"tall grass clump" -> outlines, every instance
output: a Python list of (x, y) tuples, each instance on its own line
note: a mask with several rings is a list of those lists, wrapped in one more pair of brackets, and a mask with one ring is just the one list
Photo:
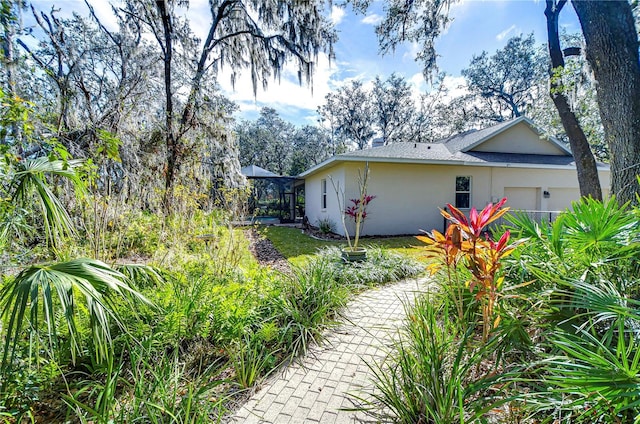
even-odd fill
[(111, 423), (116, 422), (126, 423), (131, 422), (170, 423), (203, 423), (215, 422), (224, 410), (225, 396), (224, 385), (227, 381), (219, 375), (223, 369), (223, 362), (214, 360), (200, 368), (192, 366), (182, 358), (178, 350), (170, 352), (157, 350), (147, 342), (132, 346), (127, 351), (127, 357), (121, 357), (117, 363), (112, 361), (104, 368), (87, 373), (80, 373), (73, 383), (77, 388), (61, 395), (67, 407), (67, 420), (73, 417), (81, 422)]
[(320, 257), (312, 260), (304, 267), (294, 269), (293, 275), (284, 281), (280, 291), (280, 296), (274, 298), (271, 307), (271, 312), (281, 328), (281, 339), (291, 359), (306, 352), (311, 344), (316, 344), (320, 342), (324, 330), (335, 324), (335, 315), (338, 310), (345, 305), (348, 297), (349, 290), (339, 283), (334, 268), (326, 258)]
[(370, 364), (373, 375), (373, 389), (365, 395), (355, 397), (359, 403), (358, 409), (368, 414), (381, 422), (440, 424), (474, 422), (482, 417), (489, 411), (505, 402), (507, 398), (501, 395), (507, 391), (506, 374), (500, 374), (488, 364), (483, 363), (493, 348), (492, 343), (483, 344), (474, 342), (471, 329), (461, 334), (459, 326), (449, 320), (448, 304), (439, 302), (430, 295), (422, 294), (413, 305), (406, 304), (407, 322), (400, 334), (400, 339), (393, 347), (393, 351), (383, 364)]

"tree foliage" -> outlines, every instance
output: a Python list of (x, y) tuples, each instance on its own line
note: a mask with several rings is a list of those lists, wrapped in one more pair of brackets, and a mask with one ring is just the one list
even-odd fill
[(393, 73), (384, 81), (378, 75), (373, 81), (369, 90), (362, 81), (354, 80), (326, 96), (324, 105), (320, 106), (318, 111), (322, 122), (328, 124), (333, 135), (342, 142), (360, 149), (367, 147), (374, 136), (380, 137), (384, 144), (405, 141), (429, 141), (431, 128), (433, 121), (430, 117), (432, 104), (426, 95), (416, 102), (411, 85), (402, 77)]
[(293, 149), (290, 175), (297, 175), (330, 157), (334, 152), (334, 147), (332, 145), (330, 136), (327, 131), (317, 126), (310, 125), (306, 125), (297, 129), (293, 136)]
[(374, 105), (374, 114), (376, 127), (381, 135), (384, 145), (398, 141), (409, 141), (414, 118), (415, 104), (410, 86), (405, 79), (395, 74), (391, 74), (384, 82), (379, 76), (375, 78), (371, 92)]
[(242, 166), (256, 165), (281, 175), (296, 175), (319, 163), (335, 153), (328, 131), (316, 126), (306, 125), (297, 128), (292, 124), (283, 120), (273, 108), (263, 107), (260, 112), (260, 116), (256, 121), (244, 120), (238, 123), (235, 128), (238, 139), (240, 154), (240, 159)]
[(325, 104), (319, 108), (319, 113), (324, 120), (331, 122), (335, 125), (334, 130), (337, 135), (360, 150), (366, 148), (375, 134), (373, 126), (374, 107), (372, 103), (368, 92), (364, 87), (362, 82), (357, 80), (352, 80), (334, 92), (328, 93), (325, 97)]
[(155, 6), (149, 1), (139, 2), (137, 16), (144, 16), (143, 22), (150, 28), (162, 52), (164, 71), (166, 165), (165, 184), (165, 207), (170, 206), (172, 189), (184, 156), (189, 149), (184, 140), (185, 135), (198, 123), (198, 110), (207, 76), (215, 76), (222, 67), (229, 66), (232, 70), (232, 83), (240, 70), (249, 69), (254, 93), (260, 83), (265, 88), (271, 76), (278, 77), (287, 60), (293, 59), (297, 62), (300, 80), (310, 83), (313, 70), (313, 64), (319, 52), (329, 46), (333, 36), (329, 23), (323, 16), (321, 6), (315, 2), (309, 2), (218, 0), (210, 2), (211, 23), (206, 37), (199, 50), (190, 43), (183, 42), (183, 54), (193, 54), (191, 61), (195, 65), (187, 69), (188, 80), (184, 83), (188, 96), (181, 108), (177, 104), (176, 73), (173, 62), (179, 51), (174, 51), (177, 45), (174, 40), (184, 40), (188, 30), (178, 17), (177, 9), (181, 2), (163, 0), (155, 2)]
[(292, 138), (295, 130), (293, 125), (283, 120), (273, 108), (265, 107), (260, 110), (260, 117), (255, 121), (242, 121), (236, 128), (242, 166), (255, 165), (281, 175), (287, 175), (290, 169), (293, 151), (293, 145)]
[(15, 152), (32, 157), (46, 155), (53, 149), (39, 135), (52, 133), (73, 157), (89, 158), (96, 167), (96, 188), (105, 193), (125, 193), (129, 199), (148, 209), (158, 207), (163, 192), (177, 181), (188, 189), (207, 193), (224, 183), (232, 187), (242, 183), (230, 118), (236, 107), (220, 96), (216, 82), (222, 69), (230, 69), (233, 81), (243, 69), (251, 73), (254, 88), (265, 86), (272, 77), (278, 78), (285, 63), (290, 60), (297, 62), (301, 82), (310, 83), (315, 59), (321, 50), (329, 50), (335, 35), (323, 15), (321, 2), (252, 2), (236, 0), (209, 2), (210, 24), (206, 39), (200, 40), (192, 33), (188, 20), (182, 18), (188, 1), (123, 1), (112, 8), (116, 25), (106, 25), (88, 0), (89, 16), (69, 15), (57, 9), (39, 10), (37, 2), (28, 10), (38, 29), (30, 33), (21, 32), (17, 16), (21, 2), (7, 0), (2, 3), (3, 50), (15, 52), (13, 60), (5, 54), (2, 63), (16, 63), (14, 67), (4, 66), (1, 73), (3, 81), (19, 80), (15, 94), (32, 101), (38, 118), (34, 123), (35, 137), (12, 148)]
[(486, 118), (496, 121), (518, 117), (524, 114), (532, 107), (534, 102), (539, 95), (538, 91), (542, 77), (545, 62), (536, 49), (534, 36), (531, 34), (526, 37), (521, 35), (509, 39), (505, 47), (498, 50), (491, 57), (485, 50), (478, 56), (474, 56), (467, 68), (462, 70), (462, 74), (465, 78), (470, 92), (488, 103), (490, 115)]

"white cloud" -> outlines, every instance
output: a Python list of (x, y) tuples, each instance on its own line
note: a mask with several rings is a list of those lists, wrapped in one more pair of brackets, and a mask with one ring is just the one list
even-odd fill
[(443, 99), (444, 102), (447, 103), (455, 98), (463, 95), (468, 94), (468, 89), (464, 77), (460, 76), (456, 76), (446, 75), (442, 83), (447, 90), (447, 95)]
[(515, 32), (516, 32), (517, 28), (515, 24), (513, 24), (508, 28), (496, 35), (496, 40), (501, 41), (511, 34)]
[(344, 17), (346, 12), (345, 12), (344, 8), (334, 5), (332, 5), (331, 13), (330, 15), (330, 19), (334, 26), (336, 26), (341, 23)]
[(242, 72), (235, 85), (235, 91), (230, 82), (230, 69), (224, 69), (219, 76), (218, 81), (223, 91), (228, 98), (238, 103), (241, 114), (258, 110), (263, 106), (273, 107), (282, 115), (288, 112), (304, 113), (308, 121), (319, 105), (324, 104), (324, 98), (333, 88), (330, 78), (336, 73), (338, 68), (335, 62), (330, 65), (326, 54), (321, 53), (318, 58), (311, 87), (304, 84), (299, 85), (297, 75), (297, 69), (294, 63), (285, 65), (280, 80), (271, 81), (266, 91), (259, 87), (256, 95), (254, 96), (249, 70)]
[(405, 52), (404, 53), (402, 57), (403, 60), (414, 60), (417, 56), (421, 49), (421, 45), (420, 44), (416, 42), (412, 42)]
[(416, 105), (418, 105), (422, 94), (424, 94), (427, 88), (427, 84), (422, 73), (415, 73), (414, 75), (410, 76), (407, 80), (411, 88), (411, 96), (414, 101)]
[(427, 86), (427, 84), (422, 73), (415, 73), (415, 74), (408, 78), (408, 82), (414, 87), (414, 89), (421, 92), (426, 90)]
[(373, 13), (373, 14), (368, 15), (361, 20), (362, 23), (370, 25), (375, 25), (379, 23), (383, 20), (383, 17), (377, 14)]

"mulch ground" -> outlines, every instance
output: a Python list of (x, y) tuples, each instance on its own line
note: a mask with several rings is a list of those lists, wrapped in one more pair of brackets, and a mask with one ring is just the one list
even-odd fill
[(250, 243), (250, 250), (260, 265), (271, 267), (271, 268), (286, 274), (291, 274), (291, 266), (287, 260), (275, 247), (268, 239), (260, 235), (255, 229), (245, 230), (245, 234)]

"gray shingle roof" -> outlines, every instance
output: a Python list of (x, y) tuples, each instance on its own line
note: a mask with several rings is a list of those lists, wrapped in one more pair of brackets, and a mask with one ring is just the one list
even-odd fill
[(537, 133), (536, 127), (522, 116), (508, 121), (503, 122), (481, 130), (472, 130), (431, 143), (400, 142), (385, 146), (345, 153), (337, 156), (347, 158), (351, 157), (366, 158), (378, 158), (437, 161), (491, 162), (520, 163), (566, 165), (573, 163), (573, 158), (569, 154), (556, 158), (550, 155), (537, 155), (510, 153), (478, 154), (469, 150), (487, 139), (520, 122), (525, 122)]
[(337, 155), (338, 158), (347, 158), (351, 157), (364, 158), (382, 158), (432, 160), (451, 160), (452, 156), (451, 152), (442, 144), (432, 143), (397, 142), (389, 145), (363, 150), (349, 152)]
[(337, 155), (336, 158), (351, 159), (379, 159), (436, 162), (478, 163), (513, 163), (568, 166), (566, 165), (575, 165), (573, 157), (568, 155), (540, 155), (505, 153), (477, 152), (473, 151), (469, 152), (450, 152), (446, 145), (442, 143), (420, 143), (399, 142), (381, 147)]
[[(471, 150), (478, 145), (510, 127), (524, 121), (534, 132), (540, 134), (534, 123), (524, 117), (520, 117), (480, 130), (473, 130), (431, 143), (398, 142), (389, 145), (339, 154), (316, 166), (302, 173), (302, 178), (336, 162), (350, 161), (404, 162), (415, 163), (429, 163), (483, 165), (509, 166), (509, 164), (533, 165), (534, 167), (555, 166), (575, 167), (575, 162), (569, 150), (557, 140), (552, 138), (548, 140), (567, 154), (561, 155), (547, 155), (485, 152), (479, 152)], [(603, 164), (598, 164), (598, 168), (608, 168)]]
[(279, 175), (258, 166), (254, 165), (249, 165), (241, 169), (241, 174), (247, 177), (267, 178), (272, 177), (278, 177)]
[(500, 132), (505, 128), (514, 124), (514, 120), (509, 120), (490, 127), (479, 130), (473, 130), (462, 133), (437, 142), (445, 145), (452, 152), (464, 151), (477, 143), (493, 134)]

